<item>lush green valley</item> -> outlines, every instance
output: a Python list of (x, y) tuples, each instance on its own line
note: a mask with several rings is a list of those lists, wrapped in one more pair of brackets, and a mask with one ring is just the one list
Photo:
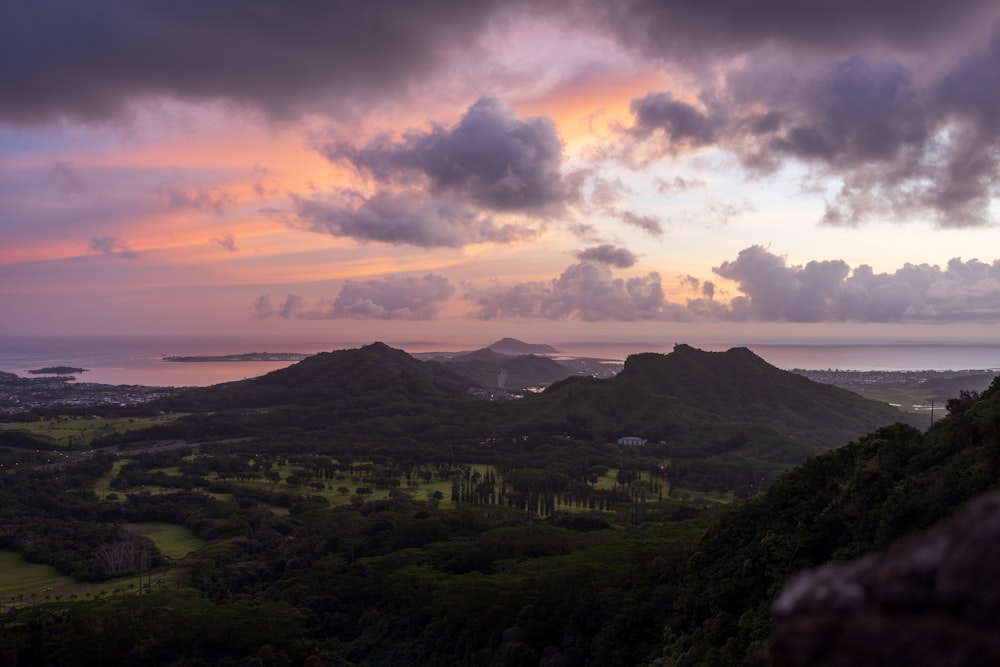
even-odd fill
[[(469, 378), (438, 362), (420, 362), (397, 350), (378, 345), (320, 355), (259, 379), (198, 390), (156, 403), (147, 410), (191, 413), (138, 429), (121, 429), (96, 440), (94, 452), (55, 463), (33, 448), (0, 450), (0, 551), (55, 568), (36, 591), (0, 585), (0, 664), (349, 665), (766, 665), (771, 602), (789, 576), (804, 568), (855, 557), (936, 522), (975, 495), (997, 486), (1000, 469), (1000, 384), (950, 400), (947, 416), (922, 433), (886, 406), (775, 369), (744, 349), (711, 354), (681, 346), (671, 355), (638, 355), (614, 379), (569, 378), (538, 395), (502, 402), (468, 396)], [(617, 445), (624, 434), (649, 439), (645, 446)]]

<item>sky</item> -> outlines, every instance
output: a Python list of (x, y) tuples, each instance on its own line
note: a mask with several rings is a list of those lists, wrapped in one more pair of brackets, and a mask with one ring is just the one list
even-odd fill
[(795, 336), (891, 331), (945, 338), (967, 330), (989, 338), (999, 320), (1000, 5), (990, 0), (722, 0), (696, 3), (683, 0), (434, 1), (196, 0), (12, 0), (0, 14), (0, 335), (109, 334), (303, 335), (374, 340), (407, 335), (432, 340), (471, 336), (617, 336), (626, 331), (668, 336), (677, 331), (786, 331)]

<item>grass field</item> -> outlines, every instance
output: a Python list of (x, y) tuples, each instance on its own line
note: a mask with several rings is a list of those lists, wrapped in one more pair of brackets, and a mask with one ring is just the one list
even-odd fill
[(24, 562), (16, 552), (4, 551), (0, 550), (0, 599), (7, 600), (17, 597), (27, 601), (33, 593), (35, 599), (68, 593), (76, 584), (75, 579), (61, 574), (51, 566)]
[[(77, 581), (71, 577), (61, 574), (51, 566), (24, 562), (16, 552), (0, 550), (0, 603), (18, 606), (38, 604), (54, 600), (84, 600), (101, 597), (136, 593), (138, 579), (134, 576), (93, 583)], [(152, 573), (154, 586), (173, 585), (178, 580), (173, 571), (164, 570)]]
[(181, 414), (172, 414), (148, 418), (97, 419), (77, 417), (59, 417), (37, 421), (0, 424), (0, 429), (13, 429), (22, 430), (62, 448), (83, 449), (96, 438), (129, 431), (148, 428), (152, 426), (169, 424), (176, 420)]
[[(896, 406), (902, 411), (917, 414), (927, 414), (929, 423), (933, 391), (917, 387), (904, 387), (871, 385), (873, 386), (839, 385), (843, 388), (869, 399), (887, 403)], [(945, 405), (939, 401), (936, 406), (938, 418), (945, 414)]]
[[(358, 497), (356, 490), (362, 486), (368, 486), (372, 492), (361, 496), (366, 501), (389, 499), (391, 494), (401, 492), (416, 500), (423, 501), (430, 500), (437, 491), (442, 496), (438, 506), (442, 509), (451, 509), (457, 505), (451, 501), (452, 480), (435, 478), (428, 482), (415, 478), (409, 484), (403, 479), (400, 486), (392, 490), (370, 487), (361, 481), (361, 475), (345, 475), (343, 479), (316, 480), (302, 485), (289, 485), (284, 481), (293, 474), (303, 472), (304, 468), (293, 463), (275, 467), (283, 478), (278, 484), (264, 479), (227, 480), (229, 484), (247, 489), (253, 489), (269, 492), (283, 492), (304, 496), (318, 496), (327, 500), (330, 506), (340, 506), (349, 504)], [(732, 501), (732, 495), (692, 491), (678, 488), (674, 498), (686, 500), (702, 505), (709, 503), (727, 503)], [(156, 494), (177, 492), (176, 488), (147, 485), (116, 491), (121, 501), (127, 493), (144, 492)], [(597, 489), (609, 489), (617, 484), (618, 469), (610, 469), (593, 487)], [(95, 490), (100, 494), (107, 494), (109, 482), (127, 460), (116, 461), (113, 470), (103, 478)], [(592, 511), (586, 505), (560, 505), (561, 511)], [(654, 480), (662, 486), (664, 499), (668, 494), (670, 483), (661, 476), (654, 476)], [(289, 514), (288, 508), (265, 504), (266, 508), (279, 515), (285, 516)], [(471, 465), (470, 470), (484, 475), (493, 468), (486, 465)], [(230, 494), (202, 491), (219, 500), (231, 500)], [(175, 467), (155, 469), (171, 476), (181, 472)], [(175, 558), (185, 555), (173, 556), (166, 548), (161, 546), (161, 551)], [(212, 480), (216, 473), (210, 473), (204, 477)], [(643, 477), (648, 481), (648, 473)]]
[(207, 543), (199, 538), (186, 528), (180, 525), (160, 522), (145, 522), (132, 524), (140, 534), (153, 540), (162, 554), (173, 560), (180, 560), (203, 547)]

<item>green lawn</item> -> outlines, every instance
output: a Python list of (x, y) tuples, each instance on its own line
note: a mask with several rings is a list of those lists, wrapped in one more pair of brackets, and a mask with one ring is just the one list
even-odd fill
[(130, 462), (128, 459), (120, 459), (113, 462), (111, 469), (96, 482), (93, 490), (98, 497), (103, 499), (107, 494), (115, 491), (109, 488), (110, 482), (116, 477), (123, 466)]
[(203, 547), (207, 543), (195, 535), (186, 527), (175, 524), (160, 522), (144, 522), (132, 524), (140, 534), (153, 540), (161, 553), (173, 560), (181, 560), (191, 553)]
[(0, 424), (0, 429), (14, 429), (26, 431), (59, 447), (65, 448), (84, 449), (96, 438), (108, 435), (148, 428), (155, 425), (169, 424), (176, 420), (181, 414), (173, 414), (147, 418), (96, 419), (79, 417), (59, 417), (37, 421)]
[(72, 578), (61, 574), (51, 566), (24, 562), (18, 553), (0, 550), (0, 599), (6, 601), (18, 596), (27, 602), (33, 593), (35, 601), (47, 596), (61, 595), (77, 583)]
[[(869, 399), (887, 403), (896, 407), (905, 412), (916, 414), (929, 414), (934, 391), (918, 387), (903, 387), (890, 385), (886, 386), (872, 385), (868, 386), (848, 385), (837, 385), (842, 388), (851, 391)], [(937, 408), (939, 416), (943, 416), (945, 412), (943, 403), (938, 402)]]

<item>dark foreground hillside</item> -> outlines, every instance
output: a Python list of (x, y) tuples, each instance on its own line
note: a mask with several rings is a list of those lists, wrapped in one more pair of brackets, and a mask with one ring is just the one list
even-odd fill
[(771, 625), (770, 605), (786, 580), (796, 572), (831, 562), (842, 562), (890, 545), (893, 541), (942, 520), (978, 494), (997, 488), (1000, 481), (1000, 379), (981, 395), (967, 394), (948, 402), (949, 415), (924, 433), (902, 424), (881, 429), (851, 444), (816, 457), (782, 476), (765, 494), (736, 505), (724, 512), (703, 537), (690, 560), (667, 627), (662, 664), (737, 665), (764, 665), (767, 660), (767, 646)]

